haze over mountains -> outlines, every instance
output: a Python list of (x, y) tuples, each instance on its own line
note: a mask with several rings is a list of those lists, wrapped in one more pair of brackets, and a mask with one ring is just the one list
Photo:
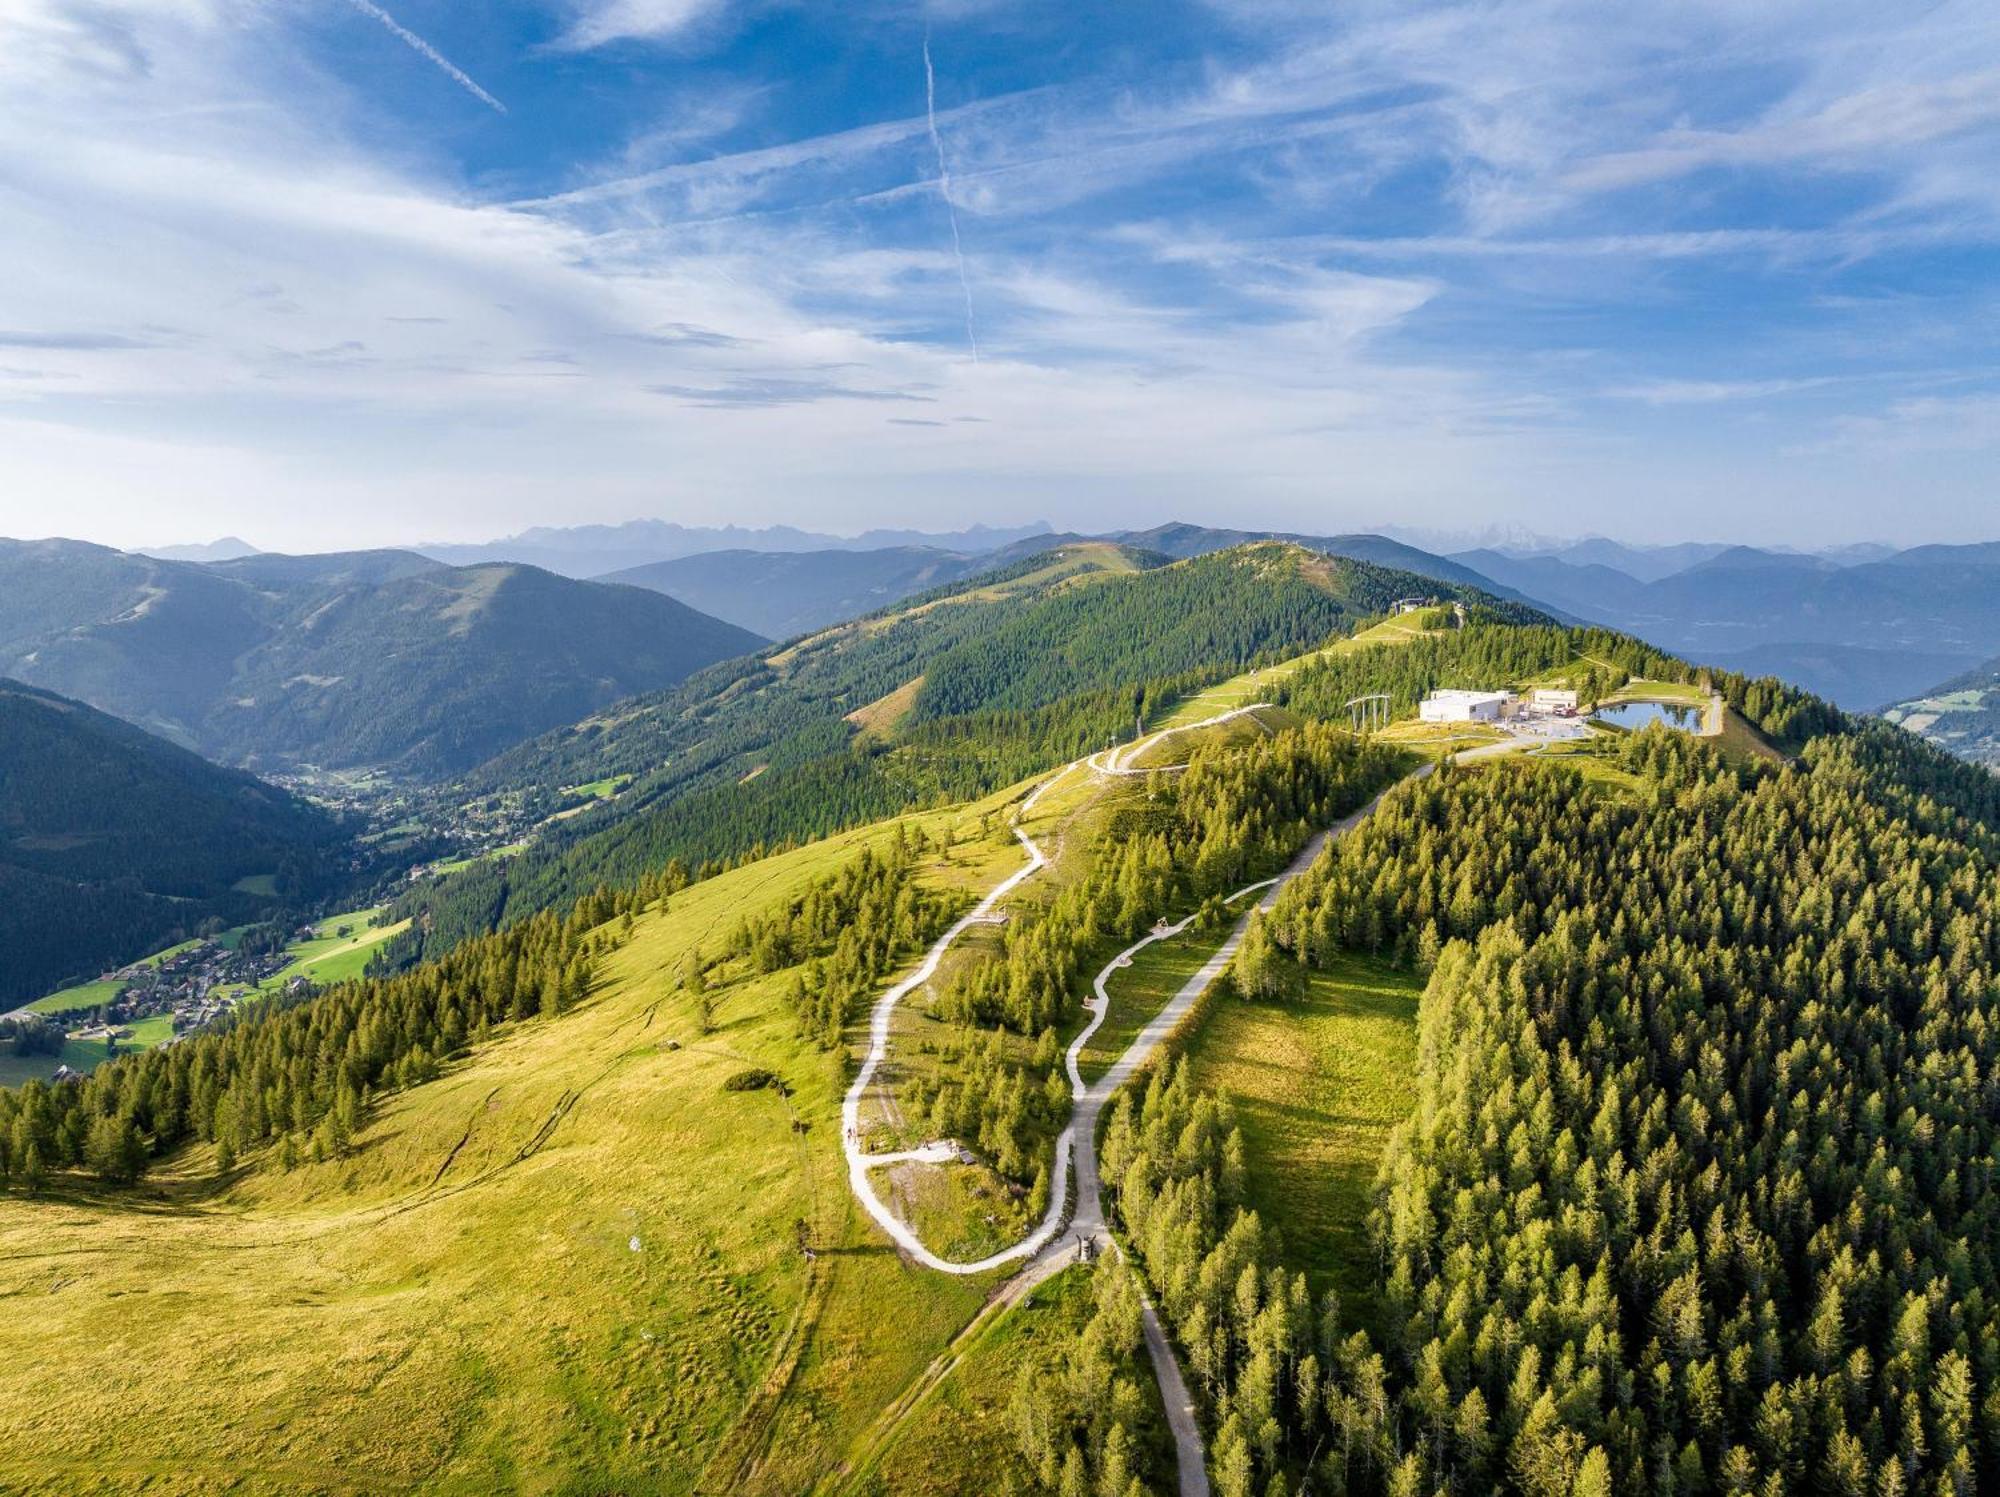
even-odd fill
[(697, 554), (736, 549), (783, 553), (824, 550), (860, 551), (913, 545), (976, 554), (995, 550), (1052, 529), (1046, 522), (997, 529), (979, 523), (959, 531), (938, 533), (876, 528), (851, 536), (817, 533), (786, 525), (754, 528), (687, 526), (654, 518), (613, 525), (537, 526), (510, 537), (483, 543), (421, 543), (410, 548), (452, 566), (501, 561), (527, 563), (567, 576), (582, 578)]
[(755, 646), (759, 637), (647, 590), (578, 582), (527, 566), (497, 564), (454, 569), (409, 551), (377, 551), (300, 557), (260, 554), (207, 565), (162, 560), (61, 540), (0, 543), (0, 672), (90, 703), (216, 759), (266, 769), (373, 766), (426, 777), (458, 772), (516, 741)]
[(1850, 548), (1829, 557), (1734, 547), (1683, 546), (1649, 551), (1599, 541), (1538, 553), (1481, 549), (1458, 553), (1452, 559), (1568, 613), (1626, 631), (1694, 659), (1756, 674), (1776, 674), (1852, 709), (1867, 710), (1908, 697), (1971, 666), (2000, 648), (2000, 545), (1923, 546), (1882, 554), (1882, 547)]
[(1175, 561), (1264, 540), (1294, 543), (1327, 554), (1399, 569), (1425, 579), (1472, 588), (1522, 602), (1532, 599), (1465, 566), (1377, 534), (1306, 536), (1286, 533), (1215, 528), (1176, 522), (1141, 530), (1090, 536), (1042, 531), (985, 552), (928, 545), (798, 551), (721, 550), (612, 572), (599, 579), (652, 588), (777, 640), (889, 606), (914, 594), (1066, 545), (1106, 542)]

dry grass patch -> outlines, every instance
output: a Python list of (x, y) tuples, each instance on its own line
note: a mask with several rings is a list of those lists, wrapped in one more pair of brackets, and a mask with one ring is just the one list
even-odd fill
[(925, 678), (920, 675), (876, 700), (847, 714), (845, 720), (856, 725), (862, 732), (883, 735), (891, 734), (913, 709)]

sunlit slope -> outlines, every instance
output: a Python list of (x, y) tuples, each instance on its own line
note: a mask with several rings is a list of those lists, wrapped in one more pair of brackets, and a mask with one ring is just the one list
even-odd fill
[[(839, 1159), (837, 1059), (797, 1040), (779, 994), (787, 974), (750, 977), (740, 963), (717, 971), (715, 1032), (703, 1036), (674, 976), (691, 946), (714, 950), (736, 919), (794, 896), (808, 880), (895, 834), (886, 823), (737, 870), (684, 891), (638, 921), (587, 1004), (567, 1015), (508, 1028), (439, 1080), (385, 1099), (347, 1159), (251, 1173), (217, 1193), (204, 1149), (130, 1196), (0, 1200), (0, 1281), (11, 1344), (35, 1350), (0, 1366), (0, 1489), (33, 1491), (338, 1490), (800, 1491), (971, 1315), (985, 1286), (905, 1273), (852, 1210)], [(973, 886), (1018, 859), (1001, 817), (991, 838), (977, 836), (985, 806), (921, 819), (932, 833), (952, 824), (960, 845), (927, 865), (927, 881)], [(775, 1070), (792, 1090), (725, 1091), (723, 1082), (751, 1065)], [(795, 1235), (802, 1219), (819, 1256), (808, 1265)]]
[(1107, 543), (1066, 544), (964, 583), (702, 673), (673, 691), (642, 698), (511, 752), (474, 774), (469, 789), (536, 799), (548, 788), (620, 773), (635, 776), (627, 792), (552, 829), (520, 859), (467, 872), (417, 895), (432, 911), (433, 943), (453, 941), (490, 921), (568, 902), (599, 882), (622, 883), (676, 856), (694, 862), (807, 839), (914, 807), (978, 795), (1123, 737), (1199, 688), (1342, 636), (1410, 594), (1462, 597), (1499, 619), (1538, 617), (1464, 588), (1272, 541), (1175, 562)]

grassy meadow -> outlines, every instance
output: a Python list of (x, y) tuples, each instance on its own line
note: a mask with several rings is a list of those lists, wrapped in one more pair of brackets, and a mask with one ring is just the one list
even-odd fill
[(1414, 1103), (1415, 1023), (1421, 978), (1372, 958), (1348, 954), (1327, 971), (1312, 973), (1301, 1001), (1284, 1004), (1247, 1003), (1233, 998), (1216, 1004), (1185, 1047), (1197, 1085), (1230, 1095), (1246, 1144), (1251, 1204), (1280, 1232), (1290, 1264), (1308, 1271), (1316, 1289), (1335, 1287), (1350, 1310), (1365, 1313), (1374, 1273), (1366, 1226), (1377, 1168), (1392, 1130), (1407, 1117)]
[(60, 1064), (79, 1072), (86, 1072), (103, 1063), (107, 1056), (106, 1044), (103, 1039), (87, 1040), (66, 1039), (61, 1051), (55, 1055), (37, 1055), (18, 1057), (9, 1053), (0, 1053), (0, 1086), (8, 1087), (19, 1086), (31, 1080), (48, 1080)]
[(1129, 1047), (1147, 1023), (1156, 1015), (1227, 937), (1228, 927), (1207, 931), (1196, 926), (1168, 939), (1147, 946), (1105, 982), (1111, 1001), (1105, 1020), (1079, 1054), (1079, 1068), (1087, 1084), (1096, 1081)]
[[(960, 1497), (972, 1493), (1026, 1493), (1038, 1490), (1031, 1470), (1021, 1456), (1009, 1411), (1015, 1388), (1055, 1348), (1079, 1334), (1091, 1313), (1091, 1268), (1072, 1266), (1044, 1281), (1014, 1305), (976, 1325), (938, 1378), (923, 1385), (918, 1395), (886, 1421), (869, 1453), (846, 1475), (826, 1489), (859, 1497)], [(1148, 1406), (1146, 1425), (1134, 1435), (1151, 1438), (1150, 1457), (1154, 1471), (1174, 1470), (1156, 1383), (1148, 1376), (1136, 1379)]]
[(1235, 709), (1271, 699), (1272, 692), (1285, 680), (1313, 661), (1381, 644), (1402, 644), (1438, 631), (1449, 611), (1433, 609), (1383, 620), (1350, 636), (1267, 667), (1244, 672), (1181, 700), (1153, 726), (1157, 728), (1183, 726)]
[[(851, 1203), (838, 1144), (843, 1058), (797, 1040), (780, 996), (786, 977), (720, 969), (714, 1032), (702, 1035), (674, 976), (690, 946), (715, 948), (740, 915), (781, 900), (893, 830), (890, 822), (748, 866), (687, 890), (639, 920), (587, 1003), (565, 1016), (506, 1027), (433, 1083), (382, 1098), (347, 1158), (217, 1177), (205, 1148), (171, 1161), (129, 1197), (67, 1180), (36, 1198), (0, 1197), (0, 1284), (16, 1343), (38, 1351), (0, 1366), (0, 1487), (11, 1492), (373, 1490), (798, 1493), (844, 1461), (848, 1446), (974, 1314), (991, 1286), (907, 1268)], [(985, 880), (998, 845), (965, 840), (927, 874), (943, 885)], [(723, 1080), (751, 1064), (777, 1071), (791, 1091), (724, 1092)], [(977, 809), (915, 818), (932, 829), (979, 819)], [(51, 1384), (91, 1389), (89, 1399), (49, 1399)], [(797, 1250), (798, 1221), (817, 1252), (810, 1262)]]
[(116, 980), (103, 980), (77, 985), (49, 994), (24, 1006), (31, 1012), (52, 1014), (102, 1006), (115, 1000), (123, 990), (125, 984)]

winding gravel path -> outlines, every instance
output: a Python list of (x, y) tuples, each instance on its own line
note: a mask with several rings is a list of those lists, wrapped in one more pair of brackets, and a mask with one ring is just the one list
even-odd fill
[[(1104, 1009), (1100, 1003), (1092, 1023), (1073, 1040), (1065, 1059), (1078, 1109), (1056, 1142), (1051, 1197), (1044, 1219), (1030, 1234), (1012, 1246), (973, 1262), (955, 1262), (936, 1255), (877, 1193), (870, 1175), (875, 1168), (937, 1153), (930, 1148), (874, 1155), (861, 1148), (860, 1107), (886, 1057), (896, 1005), (934, 976), (946, 952), (972, 925), (990, 922), (995, 907), (1020, 884), (1047, 865), (1047, 855), (1020, 825), (1048, 791), (1082, 764), (1104, 774), (1144, 773), (1100, 765), (1096, 756), (1067, 765), (1036, 787), (1022, 804), (1012, 830), (1027, 854), (1027, 862), (995, 887), (933, 944), (917, 968), (882, 994), (871, 1011), (869, 1049), (844, 1098), (842, 1110), (843, 1143), (852, 1190), (873, 1219), (909, 1256), (933, 1270), (960, 1275), (979, 1274), (1034, 1255), (1054, 1240), (1069, 1208), (1070, 1171), (1064, 1164), (1071, 1159), (1088, 1093), (1081, 1083), (1077, 1060), (1082, 1046), (1102, 1021)], [(1198, 722), (1156, 732), (1117, 756), (1126, 759), (1171, 735), (1217, 725), (1271, 705), (1257, 702)], [(1096, 1113), (1088, 1113), (1093, 1130)]]
[[(1085, 1244), (1123, 1254), (1105, 1223), (1095, 1138), (1103, 1105), (1143, 1066), (1228, 965), (1241, 944), (1253, 912), (1271, 910), (1283, 886), (1314, 863), (1330, 839), (1349, 831), (1371, 813), (1393, 785), (1312, 839), (1280, 875), (1238, 889), (1226, 899), (1231, 904), (1261, 891), (1262, 897), (1240, 917), (1226, 938), (1096, 1082), (1086, 1085), (1080, 1069), (1080, 1053), (1110, 1012), (1106, 982), (1148, 946), (1184, 932), (1196, 917), (1160, 926), (1116, 956), (1094, 977), (1089, 1021), (1069, 1045), (1064, 1059), (1075, 1102), (1072, 1119), (1056, 1141), (1052, 1199), (1043, 1222), (1019, 1243), (975, 1262), (959, 1263), (938, 1257), (876, 1194), (869, 1173), (882, 1165), (917, 1160), (940, 1163), (954, 1152), (940, 1143), (898, 1153), (870, 1154), (860, 1148), (858, 1110), (886, 1053), (895, 1005), (930, 978), (953, 942), (971, 925), (987, 920), (998, 901), (1047, 864), (1047, 857), (1018, 824), (1049, 789), (1079, 766), (1073, 762), (1042, 783), (1024, 802), (1013, 830), (1029, 856), (1024, 866), (1006, 878), (936, 942), (916, 970), (884, 993), (872, 1010), (870, 1050), (843, 1102), (843, 1136), (852, 1187), (865, 1209), (910, 1257), (932, 1269), (957, 1275), (979, 1274), (1019, 1260), (1029, 1260), (1005, 1291), (1014, 1300), (1076, 1259)], [(1179, 1497), (1210, 1497), (1198, 1415), (1168, 1334), (1142, 1284), (1142, 1328), (1175, 1444)], [(1258, 703), (1147, 737), (1123, 751), (1109, 750), (1079, 762), (1100, 775), (1125, 775), (1151, 772), (1125, 767), (1136, 754), (1172, 733), (1210, 726), (1269, 705)], [(1455, 755), (1460, 762), (1517, 751), (1520, 745), (1508, 741)], [(1071, 1170), (1076, 1180), (1076, 1206), (1067, 1231), (1056, 1237), (1068, 1209)], [(1422, 779), (1437, 767), (1428, 762), (1407, 778)]]

